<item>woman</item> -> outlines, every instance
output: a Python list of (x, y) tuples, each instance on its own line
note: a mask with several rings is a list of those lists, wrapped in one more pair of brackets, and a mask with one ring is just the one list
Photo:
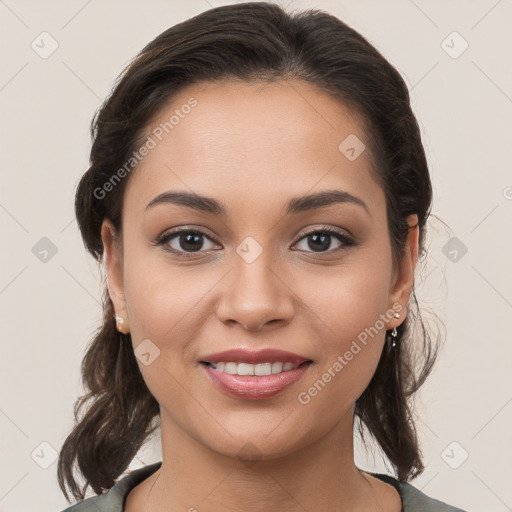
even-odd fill
[[(89, 407), (63, 445), (58, 468), (59, 483), (67, 498), (66, 484), (75, 499), (83, 499), (88, 484), (97, 495), (67, 509), (71, 511), (236, 511), (414, 511), (459, 510), (425, 495), (407, 481), (424, 470), (409, 401), (430, 372), (437, 352), (417, 310), (413, 281), (418, 257), (424, 254), (425, 229), (432, 202), (432, 188), (418, 126), (410, 105), (407, 87), (397, 71), (362, 36), (336, 18), (317, 10), (291, 15), (272, 3), (247, 3), (212, 9), (173, 27), (148, 44), (127, 69), (94, 121), (90, 168), (81, 180), (76, 193), (76, 214), (86, 248), (106, 267), (104, 320), (85, 356), (82, 375), (90, 392), (77, 403), (76, 414), (90, 400)], [(353, 431), (356, 418), (374, 436), (390, 462), (397, 476), (361, 471), (354, 463)], [(149, 435), (161, 427), (162, 462), (138, 469), (116, 483)], [(76, 462), (87, 484), (81, 490), (72, 472)]]

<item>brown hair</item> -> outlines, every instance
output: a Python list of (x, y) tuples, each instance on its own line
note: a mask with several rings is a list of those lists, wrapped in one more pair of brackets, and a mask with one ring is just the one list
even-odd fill
[[(104, 254), (100, 232), (103, 219), (108, 218), (119, 234), (121, 227), (121, 206), (128, 175), (103, 198), (97, 193), (127, 161), (140, 144), (149, 121), (176, 93), (192, 83), (225, 79), (272, 81), (294, 78), (306, 81), (325, 91), (354, 109), (364, 121), (374, 165), (373, 172), (386, 197), (388, 227), (394, 264), (400, 261), (408, 234), (407, 215), (418, 214), (420, 258), (424, 255), (425, 227), (431, 209), (432, 191), (428, 167), (417, 122), (411, 108), (407, 86), (397, 70), (360, 34), (337, 18), (316, 9), (290, 14), (275, 4), (251, 2), (213, 8), (166, 30), (145, 47), (123, 73), (91, 124), (92, 144), (89, 168), (80, 180), (75, 199), (76, 216), (85, 247), (100, 263)], [(97, 495), (113, 486), (117, 477), (123, 473), (148, 437), (158, 427), (152, 422), (159, 419), (159, 405), (146, 386), (139, 369), (130, 343), (123, 342), (115, 324), (113, 305), (105, 285), (103, 323), (88, 348), (82, 363), (82, 380), (89, 392), (77, 400), (74, 410), (76, 425), (63, 444), (58, 461), (58, 482), (67, 499), (66, 483), (75, 499), (83, 499), (89, 484)], [(355, 414), (374, 437), (391, 463), (399, 479), (406, 481), (424, 470), (409, 400), (430, 374), (438, 349), (424, 324), (413, 288), (406, 318), (399, 327), (396, 347), (385, 344), (376, 372), (367, 388), (355, 403)], [(75, 461), (86, 482), (82, 490), (75, 480), (73, 472)], [(90, 404), (80, 421), (77, 414), (90, 399)]]

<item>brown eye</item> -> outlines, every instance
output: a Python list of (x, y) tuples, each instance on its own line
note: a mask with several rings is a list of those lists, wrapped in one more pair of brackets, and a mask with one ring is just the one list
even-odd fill
[[(306, 248), (300, 249), (309, 252), (315, 252), (320, 253), (331, 252), (335, 252), (338, 250), (343, 249), (356, 244), (348, 236), (341, 232), (330, 228), (324, 228), (310, 232), (303, 236), (299, 241), (307, 241)], [(341, 244), (332, 249), (331, 245), (334, 237)]]
[[(205, 233), (198, 230), (182, 229), (166, 233), (158, 239), (157, 244), (165, 247), (165, 249), (180, 256), (184, 256), (193, 255), (193, 253), (204, 252), (205, 239), (215, 246), (209, 236)], [(206, 247), (206, 250), (213, 248), (211, 247)]]

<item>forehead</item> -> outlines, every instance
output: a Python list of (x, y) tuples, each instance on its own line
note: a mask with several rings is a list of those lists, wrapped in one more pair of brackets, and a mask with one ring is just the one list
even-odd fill
[(300, 195), (312, 189), (341, 188), (357, 195), (364, 195), (369, 203), (375, 203), (383, 193), (372, 178), (370, 152), (365, 148), (356, 159), (346, 158), (344, 141), (359, 144), (356, 151), (368, 146), (363, 124), (357, 114), (328, 94), (300, 80), (268, 83), (248, 83), (240, 81), (227, 81), (195, 84), (184, 89), (163, 107), (147, 126), (145, 137), (151, 137), (155, 145), (138, 165), (130, 180), (126, 193), (126, 202), (137, 203), (140, 209), (164, 190), (180, 189), (211, 196), (239, 198), (244, 196), (251, 197), (261, 208), (270, 197), (278, 197)]

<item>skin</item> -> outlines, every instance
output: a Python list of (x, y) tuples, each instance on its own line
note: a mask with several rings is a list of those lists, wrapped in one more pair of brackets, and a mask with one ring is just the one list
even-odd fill
[[(374, 375), (385, 340), (385, 331), (401, 324), (406, 314), (418, 253), (417, 215), (409, 216), (409, 236), (403, 261), (394, 267), (387, 227), (385, 194), (371, 177), (369, 149), (351, 162), (337, 148), (350, 133), (365, 142), (365, 133), (358, 116), (332, 97), (301, 81), (255, 84), (227, 81), (189, 86), (160, 111), (148, 128), (148, 133), (193, 96), (199, 103), (142, 161), (127, 183), (122, 211), (123, 229), (119, 238), (107, 219), (101, 227), (109, 289), (117, 315), (124, 317), (124, 329), (130, 331), (134, 349), (147, 338), (160, 350), (160, 355), (148, 366), (137, 360), (146, 384), (160, 405), (163, 467), (132, 490), (127, 499), (126, 510), (266, 511), (400, 511), (400, 497), (394, 488), (355, 467), (353, 442), (354, 404)], [(198, 361), (211, 353), (232, 348), (275, 348), (295, 352), (314, 361), (301, 381), (272, 398), (258, 401), (237, 399), (223, 394), (210, 383)], [(298, 403), (297, 394), (308, 389), (348, 349), (357, 336), (397, 303), (401, 306), (400, 318), (388, 318), (383, 329), (307, 404)], [(289, 198), (329, 189), (341, 189), (361, 198), (368, 206), (369, 214), (357, 204), (341, 203), (298, 214), (283, 215)], [(151, 199), (168, 190), (190, 191), (217, 199), (226, 206), (226, 218), (167, 203), (144, 211)], [(158, 236), (178, 226), (205, 231), (209, 237), (198, 240), (199, 252), (193, 252), (176, 237), (166, 245), (193, 256), (181, 258), (152, 243)], [(333, 235), (317, 253), (304, 235), (328, 226), (350, 235), (358, 244), (346, 247)], [(235, 250), (248, 235), (257, 241), (264, 252), (249, 265)], [(239, 453), (258, 455), (256, 463), (245, 461)]]

